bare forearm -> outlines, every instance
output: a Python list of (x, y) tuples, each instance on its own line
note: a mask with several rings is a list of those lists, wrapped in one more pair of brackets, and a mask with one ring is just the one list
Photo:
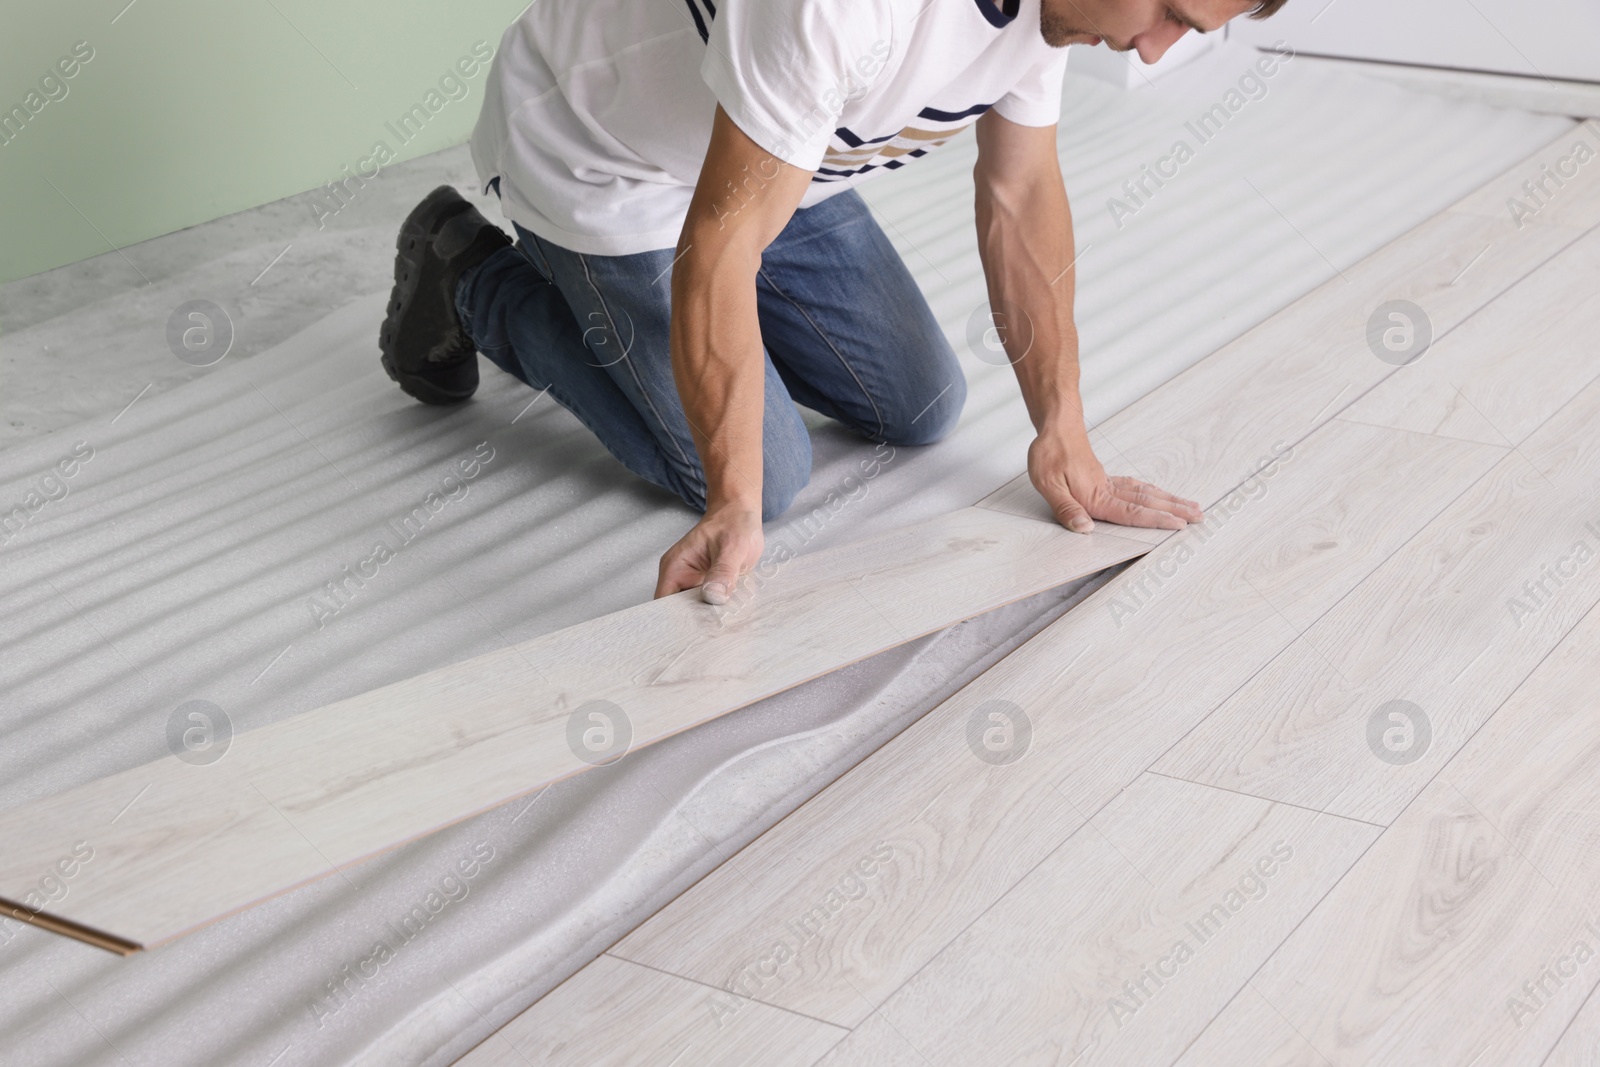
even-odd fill
[(764, 358), (756, 308), (755, 263), (746, 251), (723, 247), (696, 255), (691, 234), (684, 235), (690, 247), (682, 253), (672, 281), (671, 359), (676, 384), (707, 479), (707, 512), (728, 508), (761, 509)]
[(763, 251), (787, 224), (809, 183), (810, 173), (781, 163), (744, 135), (718, 106), (704, 168), (689, 207), (672, 268), (670, 346), (674, 378), (707, 480), (707, 515), (729, 510), (761, 512), (762, 496), (765, 360), (757, 313), (756, 280)]
[(1034, 427), (1040, 433), (1064, 430), (1083, 432), (1083, 412), (1079, 386), (1078, 337), (1074, 320), (1075, 250), (1069, 205), (1058, 174), (1046, 173), (1026, 182), (989, 182), (981, 168), (978, 177), (977, 222), (980, 255), (988, 284), (989, 298)]

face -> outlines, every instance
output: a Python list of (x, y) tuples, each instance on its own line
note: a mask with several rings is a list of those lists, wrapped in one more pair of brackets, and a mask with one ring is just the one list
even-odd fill
[(1255, 0), (1041, 0), (1041, 32), (1046, 42), (1055, 47), (1077, 44), (1102, 44), (1118, 52), (1136, 52), (1144, 63), (1155, 63), (1185, 32), (1212, 32), (1234, 18), (1255, 9)]

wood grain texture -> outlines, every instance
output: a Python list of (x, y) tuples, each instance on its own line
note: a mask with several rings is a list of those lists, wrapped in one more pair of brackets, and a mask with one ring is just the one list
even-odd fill
[(645, 1063), (696, 1065), (700, 1067), (743, 1067), (757, 1063), (774, 1067), (807, 1067), (845, 1035), (842, 1029), (753, 1002), (723, 1004), (717, 991), (603, 954), (460, 1060), (461, 1067), (632, 1067)]
[[(1377, 836), (1378, 828), (1151, 775), (1141, 776), (935, 957), (882, 1006), (881, 1015), (935, 1067), (990, 1063), (1018, 1065), (1167, 1063), (1177, 1056)], [(827, 1059), (840, 1067), (866, 1067), (883, 1062), (851, 1035)]]
[(1450, 212), (1492, 219), (1513, 230), (1535, 224), (1556, 225), (1585, 229), (1600, 224), (1600, 165), (1600, 122), (1591, 119), (1553, 141), (1547, 148), (1453, 205)]
[(1517, 284), (1450, 335), (1355, 402), (1340, 416), (1354, 420), (1505, 445), (1518, 444), (1600, 372), (1594, 358), (1595, 338), (1600, 335), (1600, 304), (1592, 298), (1600, 288), (1600, 230), (1592, 231)]
[[(1502, 454), (1486, 445), (1333, 422), (1269, 472), (1254, 493), (1213, 509), (1206, 528), (1193, 528), (1157, 549), (697, 884), (612, 949), (621, 956), (842, 1025), (856, 1024), (1162, 752), (1296, 637), (1297, 630), (1270, 600), (1292, 588), (1302, 611), (1320, 612), (1338, 600)], [(1031, 720), (1031, 745), (1021, 760), (998, 765), (981, 760), (967, 738), (975, 715), (982, 731), (991, 701), (1005, 701)], [(886, 858), (846, 904), (829, 901), (854, 864), (877, 848)], [(1400, 469), (1416, 475), (1416, 491), (1396, 498), (1391, 477)], [(825, 921), (794, 928), (822, 904)]]
[(1542, 1067), (1600, 1067), (1600, 994), (1592, 992), (1589, 998), (1557, 1043)]
[[(1378, 823), (1389, 823), (1600, 597), (1600, 504), (1592, 493), (1573, 494), (1567, 485), (1600, 485), (1600, 387), (1589, 386), (1330, 612), (1155, 765), (1160, 772)], [(1429, 737), (1413, 736), (1417, 751), (1396, 762), (1376, 756), (1368, 724), (1396, 699), (1412, 702), (1427, 717)]]
[[(1172, 1067), (1231, 1067), (1243, 1063), (1264, 1067), (1285, 1067), (1302, 1064), (1324, 1067), (1328, 1065), (1282, 1015), (1247, 984), (1174, 1063)], [(1249, 1049), (1247, 1058), (1239, 1060), (1240, 1050)]]
[[(1534, 981), (1582, 938), (1595, 945), (1581, 911), (1551, 887), (1460, 794), (1443, 781), (1430, 785), (1251, 982), (1273, 1011), (1246, 1014), (1243, 1002), (1225, 1008), (1202, 1037), (1208, 1064), (1265, 1063), (1281, 1067), (1352, 1067), (1369, 1064), (1539, 1064), (1589, 990), (1549, 983), (1552, 996), (1537, 1011), (1509, 1013), (1508, 1002), (1528, 997), (1521, 984)], [(1304, 1043), (1288, 1041), (1279, 1026), (1285, 1021)], [(1262, 1047), (1275, 1050), (1270, 1059), (1258, 1055)]]
[(16, 902), (79, 840), (92, 840), (99, 855), (48, 914), (147, 947), (590, 767), (570, 738), (592, 724), (596, 700), (612, 721), (629, 723), (636, 748), (918, 636), (1141, 554), (1150, 546), (1102, 532), (1086, 535), (983, 509), (969, 508), (914, 527), (798, 558), (757, 573), (758, 593), (713, 610), (692, 591), (658, 600), (364, 694), (235, 738), (222, 762), (197, 768), (172, 757), (0, 815), (0, 898)]
[[(1600, 864), (1600, 778), (1592, 771), (1600, 752), (1600, 696), (1594, 664), (1600, 663), (1600, 611), (1591, 611), (1458, 755), (1436, 777), (1261, 970), (1252, 985), (1323, 1058), (1304, 1056), (1282, 1062), (1538, 1064), (1544, 1060), (1600, 980), (1600, 917), (1593, 905)], [(1253, 1062), (1255, 1043), (1247, 1025), (1223, 1017), (1216, 1028), (1234, 1052)]]
[(911, 1037), (891, 1024), (879, 1009), (874, 1011), (871, 1017), (848, 1032), (848, 1036), (817, 1062), (815, 1067), (847, 1067), (854, 1064), (870, 1064), (874, 1067), (930, 1067), (930, 1061), (913, 1045)]
[(1381, 304), (1398, 299), (1413, 301), (1427, 313), (1435, 339), (1443, 336), (1579, 236), (1582, 231), (1529, 222), (1520, 231), (1503, 220), (1446, 212), (1419, 226), (1095, 428), (1114, 446), (1119, 468), (1180, 495), (1212, 501), (1245, 479), (1279, 441), (1292, 445), (1398, 368), (1377, 359), (1366, 340), (1368, 320)]

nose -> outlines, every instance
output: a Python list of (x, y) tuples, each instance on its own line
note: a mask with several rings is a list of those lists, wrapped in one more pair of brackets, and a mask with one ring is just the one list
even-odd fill
[(1188, 32), (1188, 27), (1168, 20), (1164, 20), (1154, 28), (1134, 37), (1131, 43), (1144, 63), (1152, 64), (1158, 61), (1172, 45)]

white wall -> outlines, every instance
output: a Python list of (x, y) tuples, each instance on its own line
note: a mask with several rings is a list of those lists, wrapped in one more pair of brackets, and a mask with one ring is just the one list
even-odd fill
[(1263, 22), (1240, 18), (1229, 26), (1232, 38), (1264, 47), (1282, 39), (1302, 53), (1550, 78), (1600, 82), (1600, 0), (1331, 0), (1292, 0), (1279, 13)]

